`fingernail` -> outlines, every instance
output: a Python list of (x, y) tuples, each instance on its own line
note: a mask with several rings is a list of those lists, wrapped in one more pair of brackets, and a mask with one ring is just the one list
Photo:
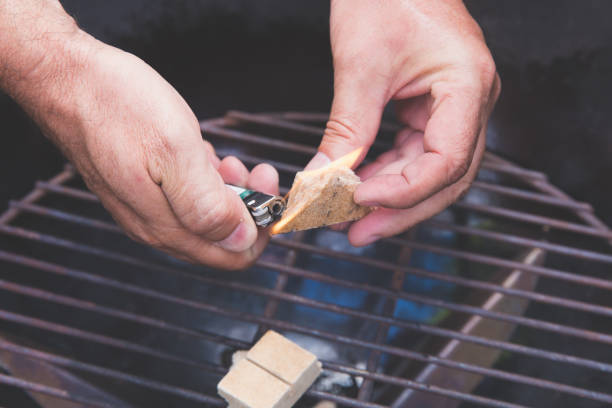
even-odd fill
[(230, 235), (221, 241), (217, 242), (216, 244), (221, 247), (229, 251), (236, 252), (241, 252), (246, 250), (253, 244), (249, 238), (252, 233), (249, 228), (250, 226), (245, 223), (246, 222), (241, 221), (238, 226), (234, 229)]
[(360, 194), (360, 189), (358, 188), (354, 194), (354, 200), (358, 205), (370, 207), (380, 207), (380, 203), (374, 200), (366, 198), (360, 197), (364, 194)]
[(366, 246), (371, 244), (377, 241), (382, 238), (382, 236), (375, 234), (366, 238), (362, 243), (363, 246)]
[(314, 170), (323, 167), (331, 162), (331, 160), (328, 156), (321, 152), (317, 152), (313, 158), (311, 160), (306, 166), (303, 170)]

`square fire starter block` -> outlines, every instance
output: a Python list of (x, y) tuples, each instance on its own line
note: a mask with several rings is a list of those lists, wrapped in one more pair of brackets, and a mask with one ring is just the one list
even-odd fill
[(242, 359), (227, 373), (217, 386), (219, 394), (227, 401), (230, 407), (237, 408), (279, 408), (288, 407), (290, 386), (277, 378), (265, 370), (246, 359)]
[(246, 354), (246, 358), (236, 362), (218, 385), (219, 394), (227, 401), (230, 407), (251, 408), (289, 408), (296, 402), (321, 373), (321, 365), (315, 355), (297, 345), (274, 331), (268, 331)]
[(267, 370), (280, 379), (289, 384), (296, 384), (302, 381), (310, 381), (311, 384), (320, 373), (321, 369), (316, 356), (278, 333), (274, 331), (270, 330), (247, 352), (247, 358), (251, 361)]

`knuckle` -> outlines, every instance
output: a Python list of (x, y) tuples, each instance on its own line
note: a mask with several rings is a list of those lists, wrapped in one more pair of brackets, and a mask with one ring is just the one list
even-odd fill
[(326, 122), (325, 136), (328, 137), (350, 139), (357, 133), (357, 124), (355, 120), (348, 116), (338, 117), (331, 118)]
[(366, 138), (361, 130), (360, 124), (358, 120), (348, 115), (332, 117), (327, 121), (323, 139), (323, 144), (334, 145), (347, 145), (356, 148), (364, 145), (367, 149), (372, 143)]
[(460, 69), (455, 72), (454, 78), (462, 91), (470, 93), (474, 97), (478, 97), (488, 99), (495, 90), (498, 81), (498, 77), (496, 65), (488, 49), (479, 47), (475, 50), (472, 50), (464, 56), (464, 60), (459, 63)]
[(453, 184), (462, 178), (467, 174), (469, 168), (470, 160), (468, 153), (464, 152), (460, 152), (462, 153), (457, 153), (447, 158), (446, 163), (447, 185)]
[(488, 88), (494, 87), (497, 75), (496, 65), (489, 51), (487, 50), (485, 51), (478, 54), (480, 54), (475, 60), (477, 71), (482, 81), (486, 84)]
[(177, 159), (180, 149), (180, 145), (176, 140), (176, 138), (165, 136), (161, 134), (158, 134), (153, 137), (148, 138), (145, 144), (145, 152), (149, 166), (151, 176), (156, 184), (161, 184), (164, 175), (171, 169), (176, 167), (177, 163)]
[(186, 214), (183, 218), (185, 225), (194, 233), (201, 235), (213, 235), (217, 236), (220, 232), (227, 228), (228, 222), (232, 217), (232, 208), (221, 200), (218, 200), (213, 197), (207, 196), (198, 200), (193, 204), (190, 212)]

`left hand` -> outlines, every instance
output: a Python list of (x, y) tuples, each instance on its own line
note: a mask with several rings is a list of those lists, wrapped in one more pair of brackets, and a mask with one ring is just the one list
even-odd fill
[(363, 181), (353, 197), (358, 204), (381, 207), (352, 225), (349, 231), (350, 243), (358, 246), (370, 244), (380, 238), (395, 235), (442, 211), (468, 189), (475, 176), (485, 148), (486, 123), (500, 91), (500, 83), (495, 66), (480, 29), (459, 0), (438, 1), (412, 0), (332, 0), (330, 24), (334, 71), (334, 97), (331, 113), (319, 151), (309, 166), (314, 168), (362, 146), (369, 148), (376, 137), (384, 107), (390, 100), (395, 99), (399, 121), (407, 127), (397, 135), (394, 147), (359, 172)]

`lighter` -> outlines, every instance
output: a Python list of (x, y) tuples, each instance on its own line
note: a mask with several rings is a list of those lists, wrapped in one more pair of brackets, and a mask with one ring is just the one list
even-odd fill
[(227, 185), (238, 194), (249, 210), (257, 226), (266, 227), (279, 218), (285, 209), (286, 205), (285, 201), (283, 197), (271, 195), (227, 184)]

